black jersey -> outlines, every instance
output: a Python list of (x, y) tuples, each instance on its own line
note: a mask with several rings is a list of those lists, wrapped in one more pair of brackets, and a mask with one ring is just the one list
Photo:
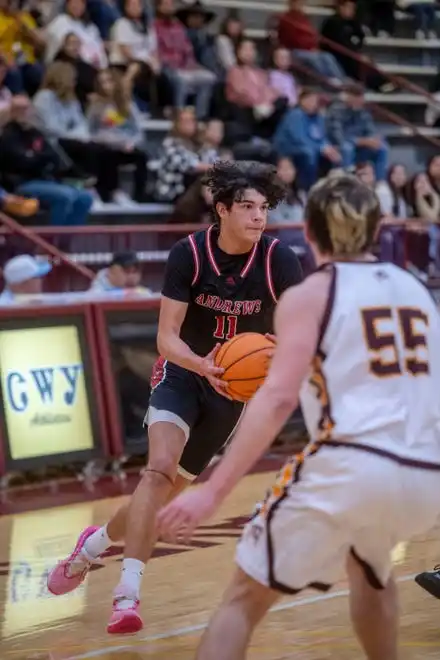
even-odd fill
[(170, 251), (162, 294), (166, 297), (188, 303), (188, 309), (179, 335), (197, 355), (204, 355), (210, 352), (217, 342), (227, 341), (237, 334), (245, 332), (273, 333), (273, 319), (275, 306), (279, 297), (285, 289), (301, 281), (302, 275), (300, 264), (294, 252), (286, 245), (265, 234), (249, 253), (241, 255), (225, 254), (217, 245), (218, 229), (212, 225), (208, 230), (197, 232), (178, 242)]

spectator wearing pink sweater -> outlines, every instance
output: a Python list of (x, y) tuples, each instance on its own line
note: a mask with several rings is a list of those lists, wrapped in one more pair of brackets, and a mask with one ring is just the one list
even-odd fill
[(257, 54), (254, 42), (250, 40), (243, 40), (237, 49), (237, 65), (231, 68), (228, 72), (226, 82), (226, 97), (229, 102), (242, 108), (254, 108), (256, 115), (268, 116), (274, 112), (276, 100), (282, 96), (270, 83), (269, 74), (256, 64)]
[(288, 106), (293, 107), (298, 104), (299, 89), (295, 79), (291, 72), (291, 67), (292, 63), (290, 51), (279, 46), (273, 53), (273, 66), (269, 74), (269, 82), (272, 88), (278, 91), (280, 95), (286, 97), (288, 101)]

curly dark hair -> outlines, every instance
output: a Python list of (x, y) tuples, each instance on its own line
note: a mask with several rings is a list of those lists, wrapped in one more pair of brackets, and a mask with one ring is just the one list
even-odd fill
[(213, 198), (214, 209), (217, 203), (223, 203), (227, 209), (231, 208), (234, 202), (238, 202), (243, 199), (245, 191), (250, 189), (255, 190), (266, 198), (270, 208), (274, 208), (286, 198), (287, 188), (278, 176), (274, 166), (258, 162), (248, 161), (231, 162), (227, 161), (217, 161), (204, 177), (202, 181), (211, 191)]

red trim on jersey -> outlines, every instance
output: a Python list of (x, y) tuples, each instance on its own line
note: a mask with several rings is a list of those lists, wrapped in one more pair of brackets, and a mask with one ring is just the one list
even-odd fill
[(166, 360), (160, 355), (153, 366), (151, 375), (150, 380), (150, 385), (152, 389), (153, 389), (163, 381), (166, 371)]
[[(206, 246), (208, 258), (213, 269), (217, 276), (221, 276), (221, 272), (215, 260), (214, 254), (212, 248), (211, 239), (211, 235), (214, 228), (213, 225), (206, 231)], [(255, 259), (258, 247), (258, 243), (256, 243), (252, 249), (250, 253), (247, 261), (240, 274), (241, 279), (242, 278), (246, 277)]]
[(272, 271), (272, 254), (275, 247), (279, 242), (279, 239), (274, 239), (270, 245), (267, 251), (265, 268), (266, 280), (269, 291), (275, 303), (279, 302), (278, 301), (273, 282)]
[(193, 234), (188, 236), (191, 249), (192, 249), (194, 261), (194, 276), (192, 281), (191, 286), (194, 286), (198, 279), (200, 274), (200, 260), (197, 245)]

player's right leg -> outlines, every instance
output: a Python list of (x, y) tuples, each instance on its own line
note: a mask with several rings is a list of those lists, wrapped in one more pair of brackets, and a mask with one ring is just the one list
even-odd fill
[[(133, 497), (135, 504), (135, 514), (132, 513), (131, 502), (123, 505), (108, 524), (101, 528), (88, 528), (82, 532), (72, 553), (52, 570), (48, 577), (48, 589), (55, 595), (62, 595), (75, 589), (83, 582), (93, 562), (114, 543), (130, 534), (128, 551), (137, 553), (136, 545), (143, 545), (138, 561), (142, 564), (149, 556), (155, 541), (154, 527), (156, 522), (151, 520), (151, 512), (156, 504), (160, 507), (190, 483), (191, 479), (186, 473), (178, 475), (177, 470), (182, 452), (189, 435), (190, 429), (198, 418), (200, 405), (198, 385), (193, 374), (172, 365), (167, 368), (161, 381), (153, 390), (146, 419), (149, 431), (149, 449), (148, 464)], [(141, 522), (137, 519), (133, 528), (139, 530), (140, 537), (148, 535), (153, 538), (144, 545), (142, 541), (132, 540), (133, 517), (137, 515), (142, 515)], [(148, 496), (145, 505), (138, 502), (145, 496), (147, 490)], [(145, 532), (145, 525), (148, 529), (153, 528), (153, 532)], [(136, 513), (140, 506), (142, 513)]]

